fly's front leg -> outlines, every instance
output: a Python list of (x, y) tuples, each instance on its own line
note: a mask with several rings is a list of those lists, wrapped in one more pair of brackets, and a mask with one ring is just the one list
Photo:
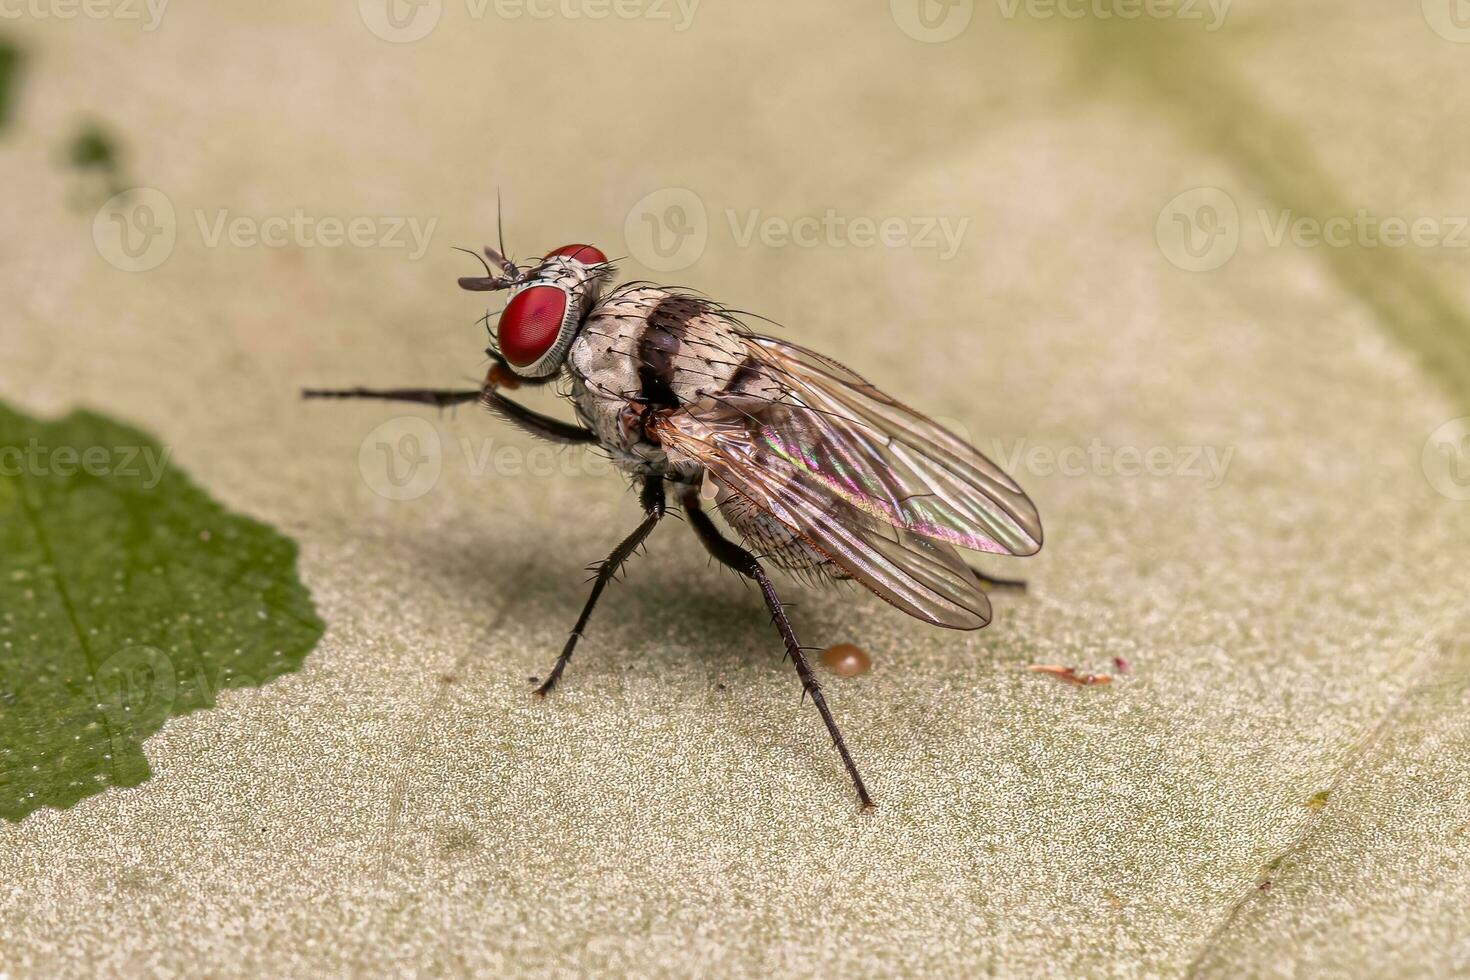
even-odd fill
[(440, 408), (449, 407), (478, 400), (481, 396), (481, 390), (415, 389), (372, 389), (358, 387), (349, 389), (326, 390), (320, 389), (304, 389), (301, 396), (305, 399), (367, 399), (411, 402), (429, 405)]
[(591, 430), (553, 418), (531, 410), (504, 396), (488, 383), (480, 394), (480, 400), (489, 410), (513, 425), (534, 436), (551, 441), (566, 444), (589, 444), (598, 442), (597, 435)]
[(706, 548), (715, 559), (757, 583), (806, 692), (817, 708), (851, 779), (864, 810), (872, 809), (874, 804), (849, 752), (812, 671), (807, 663), (791, 624), (768, 576), (757, 558), (744, 548), (726, 539), (702, 509), (698, 489), (684, 493), (681, 500), (691, 526)]
[(594, 608), (604, 589), (635, 550), (642, 544), (666, 511), (666, 502), (663, 481), (660, 477), (647, 477), (643, 484), (641, 499), (646, 518), (628, 537), (624, 539), (598, 567), (592, 591), (550, 674), (534, 693), (543, 698), (553, 687), (562, 674), (587, 626)]
[(370, 389), (361, 387), (336, 390), (306, 389), (301, 393), (304, 399), (368, 399), (411, 402), (442, 408), (478, 401), (491, 411), (513, 425), (536, 437), (564, 444), (588, 444), (597, 442), (597, 435), (588, 429), (553, 418), (527, 408), (499, 393), (497, 389), (500, 382), (495, 367), (482, 388), (471, 390), (421, 389)]

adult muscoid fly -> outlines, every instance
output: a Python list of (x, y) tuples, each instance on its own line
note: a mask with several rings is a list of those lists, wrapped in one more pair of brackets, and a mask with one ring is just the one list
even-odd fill
[[(731, 311), (702, 297), (640, 281), (612, 287), (614, 268), (603, 252), (589, 245), (568, 245), (522, 267), (490, 247), (484, 276), (459, 279), (466, 290), (510, 292), (487, 354), (494, 362), (484, 385), (476, 390), (396, 389), (307, 390), (306, 397), (397, 399), (442, 407), (475, 401), (530, 434), (559, 443), (599, 447), (641, 487), (642, 523), (600, 564), (589, 598), (553, 668), (535, 693), (545, 696), (559, 680), (604, 588), (665, 515), (667, 493), (675, 495), (694, 532), (714, 558), (757, 584), (803, 685), (820, 713), (865, 809), (873, 804), (765, 568), (768, 563), (812, 580), (854, 580), (906, 613), (936, 626), (969, 631), (984, 626), (992, 616), (985, 586), (1012, 583), (987, 578), (967, 565), (956, 549), (1012, 556), (1034, 555), (1043, 541), (1035, 506), (1015, 482), (973, 447), (836, 362), (790, 342), (750, 331)], [(557, 383), (578, 417), (575, 425), (530, 410), (501, 393), (516, 382), (532, 385)], [(742, 541), (727, 539), (703, 508), (709, 499)]]

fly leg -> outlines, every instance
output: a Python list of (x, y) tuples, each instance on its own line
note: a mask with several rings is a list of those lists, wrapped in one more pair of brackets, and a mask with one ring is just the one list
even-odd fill
[(757, 558), (744, 548), (725, 538), (701, 508), (699, 495), (697, 489), (684, 493), (682, 502), (691, 526), (706, 548), (716, 560), (757, 583), (804, 688), (817, 708), (851, 779), (864, 810), (871, 810), (874, 805), (806, 659), (781, 602), (768, 576)]
[(1008, 590), (1023, 592), (1027, 591), (1027, 581), (1019, 579), (1008, 579), (992, 577), (971, 566), (970, 570), (985, 591)]
[(306, 389), (301, 392), (304, 399), (369, 399), (414, 402), (441, 408), (454, 406), (478, 400), (481, 395), (481, 390), (411, 389), (370, 389), (359, 387), (351, 389), (333, 390)]
[(480, 400), (489, 410), (515, 426), (536, 437), (564, 444), (585, 444), (597, 442), (597, 436), (591, 430), (564, 422), (526, 408), (496, 391), (493, 384), (488, 382), (483, 388), (474, 390), (416, 389), (369, 389), (360, 387), (342, 390), (303, 389), (302, 396), (307, 399), (370, 399), (413, 402), (443, 408)]
[(658, 477), (647, 477), (644, 482), (641, 495), (641, 502), (646, 515), (645, 519), (628, 537), (624, 539), (598, 567), (591, 593), (548, 677), (534, 693), (543, 698), (553, 687), (563, 672), (573, 653), (577, 642), (582, 636), (597, 602), (605, 588), (632, 554), (644, 541), (665, 513), (666, 505), (663, 481)]

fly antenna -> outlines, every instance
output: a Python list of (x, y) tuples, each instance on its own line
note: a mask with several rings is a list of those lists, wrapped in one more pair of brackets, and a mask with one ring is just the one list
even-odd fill
[[(503, 221), (503, 206), (500, 189), (497, 186), (497, 227), (499, 252), (503, 256), (507, 255), (504, 242)], [(511, 270), (515, 269), (514, 263), (511, 262)], [(507, 262), (511, 261), (507, 258)]]
[(454, 249), (471, 255), (481, 262), (485, 269), (488, 278), (494, 278), (495, 274), (482, 256), (478, 253), (462, 247), (454, 246)]

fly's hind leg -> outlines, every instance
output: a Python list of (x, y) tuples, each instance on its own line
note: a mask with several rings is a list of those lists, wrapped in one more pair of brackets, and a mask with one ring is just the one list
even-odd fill
[(592, 591), (551, 672), (534, 693), (543, 697), (552, 689), (562, 674), (587, 626), (594, 608), (605, 588), (632, 554), (644, 541), (665, 513), (666, 503), (663, 482), (660, 477), (647, 477), (644, 482), (640, 501), (647, 517), (628, 537), (624, 539), (598, 567)]
[(691, 526), (711, 555), (723, 564), (757, 583), (804, 688), (817, 708), (850, 777), (864, 810), (871, 810), (874, 805), (803, 652), (781, 602), (767, 574), (757, 558), (746, 549), (725, 538), (702, 509), (697, 489), (685, 493), (681, 499)]
[(1023, 592), (1027, 591), (1027, 580), (998, 578), (990, 576), (976, 568), (970, 566), (970, 570), (983, 589), (988, 592), (1001, 590)]

